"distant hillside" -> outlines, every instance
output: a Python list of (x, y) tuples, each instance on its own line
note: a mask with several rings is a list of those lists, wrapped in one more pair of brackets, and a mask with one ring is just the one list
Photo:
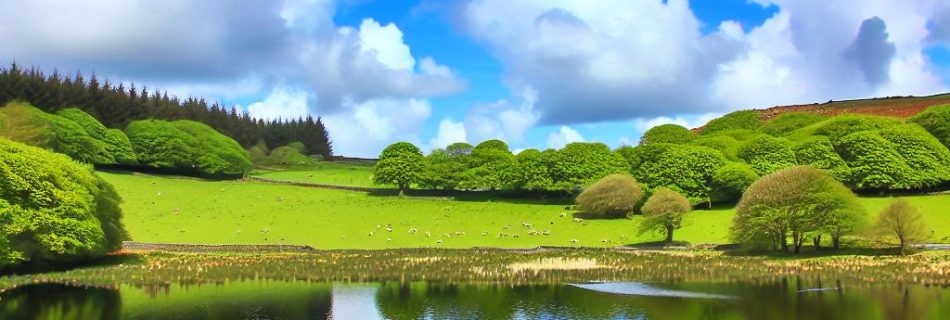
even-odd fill
[(950, 104), (950, 92), (936, 95), (921, 97), (908, 96), (904, 97), (889, 97), (853, 100), (833, 101), (802, 105), (779, 106), (758, 110), (763, 120), (768, 120), (784, 113), (793, 112), (813, 112), (828, 115), (851, 114), (864, 114), (895, 117), (900, 118), (908, 118), (934, 105)]

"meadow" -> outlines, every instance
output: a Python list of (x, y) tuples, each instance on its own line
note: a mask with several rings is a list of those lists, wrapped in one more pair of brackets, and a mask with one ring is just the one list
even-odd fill
[[(564, 200), (473, 199), (421, 198), (370, 195), (366, 193), (301, 187), (246, 181), (210, 181), (188, 178), (100, 172), (100, 176), (113, 184), (123, 199), (124, 222), (133, 240), (145, 242), (223, 244), (288, 244), (307, 245), (320, 249), (373, 249), (430, 247), (463, 248), (479, 247), (522, 248), (541, 246), (570, 246), (609, 247), (663, 240), (662, 234), (636, 235), (636, 228), (641, 218), (601, 220), (575, 220), (574, 213)], [(676, 232), (675, 240), (694, 244), (729, 244), (728, 232), (734, 210), (729, 206), (697, 211), (687, 215), (685, 226)], [(950, 219), (942, 208), (950, 208), (950, 195), (903, 197), (920, 208), (934, 233), (933, 242), (950, 242)], [(888, 204), (890, 198), (860, 198), (872, 215)]]
[(263, 170), (256, 170), (251, 172), (251, 176), (297, 182), (349, 186), (360, 187), (380, 187), (378, 188), (395, 187), (391, 185), (375, 185), (372, 180), (373, 170), (372, 164), (356, 162), (326, 161), (321, 161), (313, 165), (297, 168), (292, 168), (274, 170), (270, 168)]

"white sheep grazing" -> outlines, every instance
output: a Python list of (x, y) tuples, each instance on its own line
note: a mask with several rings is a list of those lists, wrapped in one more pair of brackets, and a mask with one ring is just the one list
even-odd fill
[(392, 239), (391, 238), (387, 238), (387, 241), (392, 241)]
[(576, 244), (579, 243), (579, 240), (575, 239), (571, 239), (570, 241), (572, 244)]
[(482, 236), (487, 236), (489, 234), (488, 231), (483, 231), (482, 234)]
[(579, 223), (583, 222), (583, 219), (579, 218), (574, 218), (573, 221), (577, 223)]
[(560, 212), (560, 217), (566, 217), (566, 213), (562, 212), (561, 214)]
[(503, 228), (505, 230), (509, 230), (510, 228), (510, 226), (508, 225), (504, 225)]
[(551, 231), (549, 230), (545, 230), (541, 233), (546, 236), (547, 236), (551, 234)]
[(391, 227), (387, 227), (386, 230), (388, 232), (392, 232), (393, 230), (393, 228)]
[(368, 235), (369, 237), (370, 235), (370, 237), (374, 235), (374, 233), (373, 232), (369, 232)]
[(446, 233), (442, 235), (443, 237), (447, 238), (451, 238), (451, 234)]
[(426, 238), (427, 237), (431, 237), (431, 233), (427, 231), (425, 233)]
[(529, 231), (528, 234), (532, 236), (534, 236), (538, 234), (538, 232), (533, 230), (531, 231)]
[(410, 228), (408, 231), (409, 234), (413, 234), (417, 232), (417, 229), (413, 228)]

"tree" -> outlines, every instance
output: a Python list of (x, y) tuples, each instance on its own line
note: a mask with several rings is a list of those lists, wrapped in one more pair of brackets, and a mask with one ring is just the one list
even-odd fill
[(939, 106), (933, 106), (918, 114), (908, 120), (909, 122), (917, 124), (924, 128), (941, 142), (948, 148), (950, 148), (950, 105), (941, 105)]
[(895, 200), (879, 214), (875, 223), (875, 230), (878, 236), (892, 236), (897, 238), (899, 242), (899, 251), (900, 255), (904, 255), (906, 246), (910, 244), (918, 243), (929, 238), (930, 234), (927, 228), (919, 209), (913, 206), (904, 200)]
[(773, 136), (781, 136), (797, 130), (822, 121), (828, 118), (828, 116), (812, 112), (791, 112), (787, 113), (784, 113), (764, 123), (759, 129), (759, 131)]
[(398, 186), (400, 195), (409, 189), (410, 185), (419, 181), (422, 175), (425, 159), (419, 148), (412, 144), (407, 142), (397, 142), (384, 149), (374, 167), (374, 183), (379, 184), (394, 184)]
[(172, 168), (189, 171), (193, 170), (201, 173), (213, 175), (224, 174), (241, 174), (249, 168), (251, 163), (248, 154), (237, 142), (221, 134), (204, 124), (188, 120), (169, 121), (157, 120), (140, 120), (131, 122), (126, 129), (126, 133), (140, 162), (144, 165), (160, 168)]
[(642, 188), (633, 177), (625, 174), (611, 174), (601, 179), (582, 192), (576, 199), (577, 208), (581, 211), (597, 217), (621, 217), (629, 215), (633, 213), (636, 206), (642, 198), (643, 194)]
[(470, 168), (464, 172), (460, 178), (459, 187), (463, 189), (475, 190), (478, 189), (497, 190), (510, 188), (516, 184), (517, 180), (515, 171), (517, 166), (517, 162), (505, 142), (498, 140), (488, 140), (479, 144), (472, 149), (471, 155), (460, 159), (467, 159)]
[(657, 188), (641, 209), (643, 213), (644, 218), (640, 225), (639, 230), (640, 234), (656, 230), (665, 231), (666, 236), (665, 242), (670, 243), (673, 239), (673, 234), (674, 230), (681, 228), (684, 215), (691, 211), (691, 207), (688, 200), (682, 195), (670, 189), (669, 188)]
[(796, 158), (787, 140), (766, 135), (761, 135), (742, 144), (737, 153), (738, 157), (751, 165), (758, 175), (762, 175), (774, 172), (778, 170), (796, 165)]
[(696, 136), (692, 131), (682, 126), (674, 124), (665, 124), (653, 127), (646, 131), (641, 138), (640, 144), (661, 143), (667, 143), (682, 144), (687, 143), (695, 138)]
[(715, 171), (712, 180), (712, 193), (711, 197), (713, 202), (729, 202), (738, 200), (748, 187), (758, 179), (759, 175), (749, 166), (743, 163), (729, 163)]
[(574, 142), (557, 151), (553, 164), (549, 172), (557, 189), (570, 191), (582, 188), (606, 176), (611, 174), (628, 172), (628, 167), (622, 156), (612, 151), (604, 143), (588, 143)]
[(455, 153), (451, 154), (443, 149), (435, 149), (426, 156), (426, 164), (421, 179), (420, 183), (426, 187), (434, 189), (453, 190), (457, 189), (462, 178), (462, 174), (468, 169), (467, 164), (461, 157), (468, 157), (463, 153)]
[(754, 110), (743, 110), (733, 112), (712, 120), (702, 128), (701, 133), (704, 135), (726, 130), (741, 129), (757, 130), (762, 124), (758, 111)]
[(555, 161), (557, 150), (549, 149), (542, 152), (535, 149), (526, 149), (515, 156), (518, 163), (518, 180), (517, 187), (526, 190), (554, 190), (554, 183), (550, 173)]
[(102, 255), (118, 248), (128, 236), (121, 222), (120, 198), (109, 184), (94, 174), (90, 167), (76, 163), (68, 157), (0, 138), (0, 268), (15, 263), (27, 261), (42, 262), (54, 262), (69, 261)]
[(798, 253), (807, 237), (837, 231), (837, 237), (854, 230), (846, 226), (857, 225), (851, 219), (859, 219), (865, 214), (855, 195), (841, 183), (817, 169), (803, 166), (786, 169), (764, 176), (748, 188), (737, 206), (737, 210), (731, 229), (733, 239), (746, 247), (760, 249), (767, 248), (789, 250), (787, 239), (791, 237), (794, 252)]
[(630, 158), (637, 160), (632, 165), (634, 177), (648, 186), (648, 188), (667, 187), (682, 194), (688, 198), (692, 204), (711, 203), (712, 183), (714, 173), (726, 163), (720, 152), (704, 147), (686, 145), (660, 144), (641, 145), (636, 148), (636, 156)]

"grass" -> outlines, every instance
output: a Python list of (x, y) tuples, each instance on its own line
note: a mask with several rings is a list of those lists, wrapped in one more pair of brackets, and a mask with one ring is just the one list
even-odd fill
[[(101, 176), (113, 184), (123, 199), (124, 222), (134, 241), (149, 242), (221, 244), (290, 244), (307, 245), (320, 249), (372, 249), (426, 247), (464, 248), (479, 247), (522, 248), (540, 246), (613, 246), (662, 240), (663, 234), (636, 235), (635, 230), (641, 217), (627, 219), (574, 221), (571, 211), (559, 202), (498, 199), (481, 199), (457, 200), (376, 196), (363, 193), (290, 186), (244, 181), (210, 181), (182, 178), (100, 172)], [(719, 207), (711, 210), (697, 210), (687, 216), (686, 225), (675, 233), (674, 239), (695, 244), (728, 243), (728, 231), (734, 211), (731, 207)], [(919, 206), (935, 232), (935, 240), (947, 242), (950, 231), (950, 217), (944, 211), (950, 207), (950, 195), (904, 197), (907, 201)], [(887, 198), (861, 198), (873, 214), (888, 204)], [(549, 231), (549, 235), (531, 233)], [(523, 223), (533, 225), (530, 230)]]
[(335, 162), (322, 161), (313, 166), (297, 168), (292, 168), (285, 170), (264, 170), (252, 172), (253, 176), (297, 182), (326, 184), (337, 185), (361, 187), (393, 187), (395, 186), (377, 185), (373, 184), (372, 178), (373, 172), (373, 165), (365, 163)]

